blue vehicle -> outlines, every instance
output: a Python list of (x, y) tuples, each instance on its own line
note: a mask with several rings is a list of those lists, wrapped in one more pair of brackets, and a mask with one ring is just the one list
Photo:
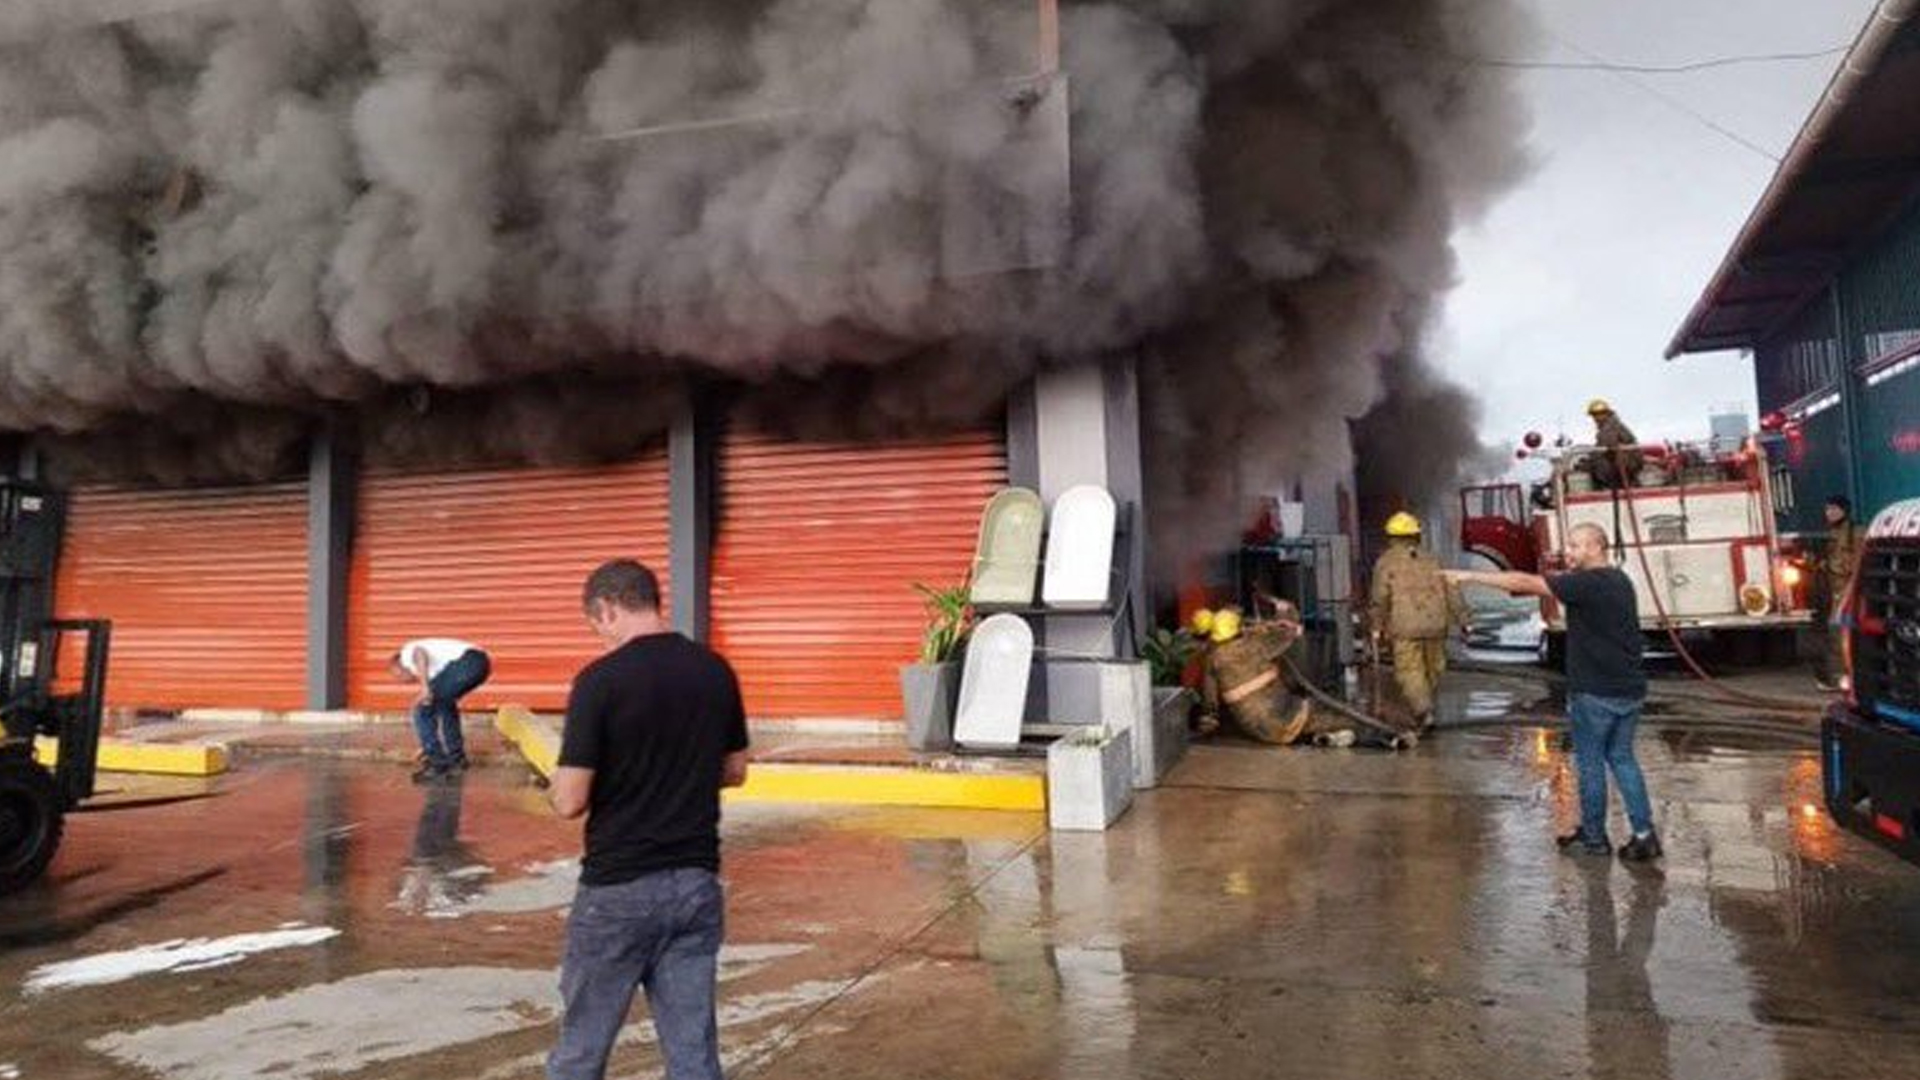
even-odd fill
[(1920, 863), (1920, 498), (1890, 505), (1873, 519), (1843, 612), (1847, 630), (1849, 685), (1845, 700), (1830, 707), (1822, 729), (1824, 785), (1829, 811), (1841, 826), (1880, 843), (1912, 862)]

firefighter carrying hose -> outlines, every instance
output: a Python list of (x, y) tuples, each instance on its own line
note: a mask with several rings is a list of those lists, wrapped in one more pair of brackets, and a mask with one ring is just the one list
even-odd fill
[(1446, 667), (1446, 641), (1451, 627), (1466, 628), (1467, 610), (1459, 589), (1445, 580), (1439, 562), (1421, 546), (1421, 525), (1417, 518), (1403, 511), (1390, 516), (1385, 528), (1389, 546), (1373, 566), (1370, 626), (1378, 659), (1382, 636), (1390, 645), (1396, 685), (1411, 716), (1422, 731), (1431, 725), (1435, 696)]

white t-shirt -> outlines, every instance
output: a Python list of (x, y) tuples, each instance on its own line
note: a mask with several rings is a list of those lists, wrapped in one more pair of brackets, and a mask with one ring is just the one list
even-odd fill
[(416, 651), (425, 651), (428, 661), (427, 679), (435, 678), (448, 665), (468, 651), (479, 651), (479, 647), (463, 640), (450, 638), (422, 638), (408, 641), (401, 646), (400, 653), (404, 667), (413, 672)]

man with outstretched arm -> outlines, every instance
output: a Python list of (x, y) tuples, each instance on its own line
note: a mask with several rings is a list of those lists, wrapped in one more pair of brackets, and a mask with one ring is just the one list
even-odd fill
[(1608, 537), (1600, 527), (1583, 523), (1570, 530), (1566, 545), (1569, 570), (1544, 576), (1520, 572), (1447, 571), (1447, 577), (1458, 585), (1475, 584), (1501, 589), (1511, 594), (1555, 598), (1566, 612), (1568, 709), (1572, 729), (1581, 807), (1580, 827), (1557, 840), (1563, 852), (1605, 855), (1612, 851), (1607, 836), (1607, 775), (1610, 771), (1625, 806), (1632, 836), (1617, 852), (1624, 861), (1650, 861), (1663, 855), (1643, 774), (1634, 753), (1634, 740), (1648, 685), (1642, 666), (1643, 641), (1632, 579), (1608, 560)]
[(724, 934), (724, 900), (719, 875), (720, 790), (745, 784), (748, 768), (747, 728), (737, 677), (721, 656), (673, 631), (662, 617), (659, 583), (651, 570), (632, 560), (615, 560), (596, 569), (586, 582), (583, 599), (587, 621), (609, 650), (581, 671), (573, 684), (550, 799), (562, 818), (587, 817), (580, 885), (571, 911), (561, 975), (564, 1015), (547, 1070), (549, 1080), (601, 1080), (637, 988), (645, 989), (668, 1080), (721, 1080), (715, 1002), (718, 954)]

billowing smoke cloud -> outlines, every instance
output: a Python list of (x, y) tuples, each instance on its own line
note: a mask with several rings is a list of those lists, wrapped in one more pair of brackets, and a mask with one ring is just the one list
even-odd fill
[(1499, 448), (1481, 445), (1473, 425), (1478, 412), (1466, 390), (1436, 378), (1409, 356), (1391, 357), (1385, 367), (1387, 396), (1354, 425), (1354, 444), (1366, 448), (1355, 464), (1363, 533), (1376, 540), (1388, 515), (1403, 510), (1421, 515), (1446, 508), (1435, 505), (1434, 495), (1450, 491), (1465, 475), (1494, 475), (1506, 464)]
[[(654, 435), (692, 382), (727, 381), (769, 427), (861, 435), (978, 423), (1035, 369), (1128, 351), (1140, 357), (1153, 496), (1162, 510), (1225, 508), (1269, 477), (1341, 473), (1350, 465), (1348, 426), (1420, 373), (1418, 347), (1433, 298), (1451, 283), (1450, 230), (1518, 173), (1520, 117), (1501, 77), (1462, 59), (1514, 51), (1515, 0), (1111, 0), (1060, 5), (1056, 66), (1035, 0), (30, 0), (0, 17), (0, 429), (34, 432), (74, 470), (187, 478), (269, 473), (297, 460), (300, 435), (317, 417), (349, 418), (377, 456), (426, 462), (492, 457), (559, 459), (618, 454)], [(1459, 395), (1423, 391), (1429, 406), (1463, 417)], [(1432, 443), (1422, 469), (1459, 449)]]

